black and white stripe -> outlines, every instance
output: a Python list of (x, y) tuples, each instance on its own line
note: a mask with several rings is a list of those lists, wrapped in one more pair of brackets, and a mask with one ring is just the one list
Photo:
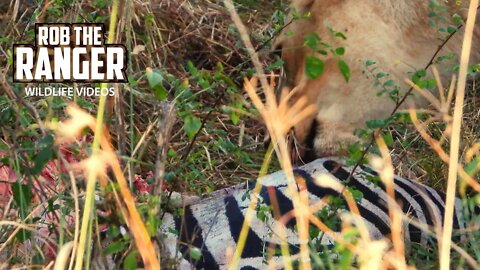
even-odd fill
[[(179, 217), (167, 213), (162, 223), (162, 234), (168, 254), (179, 261), (178, 269), (227, 269), (227, 250), (234, 252), (250, 199), (245, 194), (253, 189), (254, 181), (230, 188), (227, 193), (215, 192), (215, 196), (209, 197), (185, 208), (183, 216)], [(330, 159), (319, 159), (294, 170), (294, 174), (305, 179), (311, 204), (327, 196), (340, 196), (339, 191), (329, 187), (321, 187), (315, 183), (319, 176), (326, 174), (346, 187), (360, 191), (363, 195), (357, 202), (360, 213), (373, 239), (378, 239), (390, 233), (387, 202), (387, 194), (382, 183), (374, 183), (367, 179), (378, 175), (373, 169), (365, 166), (359, 166), (349, 179), (352, 168), (342, 166), (337, 161)], [(394, 180), (395, 198), (405, 214), (420, 223), (431, 227), (440, 226), (443, 219), (445, 195), (425, 185), (396, 176)], [(267, 247), (278, 247), (280, 241), (275, 232), (277, 222), (270, 211), (267, 210), (265, 222), (255, 216), (252, 221), (240, 263), (240, 269), (261, 269), (265, 267), (265, 255)], [(261, 205), (271, 205), (271, 200), (268, 190), (276, 195), (281, 216), (293, 210), (293, 204), (288, 195), (286, 178), (282, 172), (277, 172), (262, 178), (261, 182), (263, 186), (259, 194)], [(428, 236), (423, 230), (406, 221), (404, 225), (405, 240), (420, 243), (426, 243)], [(291, 219), (286, 225), (286, 234), (291, 254), (298, 253), (298, 240), (294, 231), (295, 219)], [(465, 228), (461, 215), (461, 203), (458, 198), (455, 203), (455, 211), (454, 224), (455, 228)], [(200, 249), (203, 256), (198, 260), (191, 259), (190, 250), (193, 247)], [(332, 245), (334, 241), (325, 235), (322, 239), (322, 244)], [(342, 211), (349, 211), (347, 207)]]

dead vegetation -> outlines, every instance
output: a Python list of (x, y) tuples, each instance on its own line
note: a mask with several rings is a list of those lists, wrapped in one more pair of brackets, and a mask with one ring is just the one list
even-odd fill
[[(179, 105), (171, 140), (171, 149), (167, 171), (173, 171), (186, 161), (188, 156), (198, 155), (195, 166), (198, 172), (189, 179), (177, 179), (175, 188), (181, 191), (204, 192), (232, 184), (232, 174), (239, 182), (254, 176), (264, 152), (263, 143), (264, 130), (258, 117), (247, 117), (255, 114), (242, 89), (243, 76), (252, 74), (252, 66), (228, 14), (220, 1), (181, 1), (159, 0), (155, 1), (120, 1), (119, 27), (116, 42), (125, 44), (131, 55), (128, 71), (130, 85), (120, 85), (118, 99), (109, 100), (107, 111), (113, 139), (123, 157), (137, 160), (139, 162), (128, 162), (130, 181), (135, 174), (145, 175), (146, 171), (153, 170), (157, 148), (155, 142), (159, 127), (154, 125), (158, 121), (161, 104), (150, 89), (145, 73), (147, 67), (157, 69), (163, 77), (163, 86), (169, 93), (169, 100)], [(19, 1), (5, 2), (2, 6), (5, 15), (1, 23), (3, 40), (1, 61), (5, 63), (3, 73), (9, 75), (8, 52), (12, 43), (33, 43), (32, 30), (35, 22), (74, 22), (78, 20), (89, 22), (103, 21), (107, 23), (111, 8), (106, 1), (81, 1), (48, 2), (32, 5)], [(266, 5), (247, 1), (245, 5), (239, 4), (242, 17), (252, 31), (252, 39), (261, 56), (265, 65), (272, 61), (268, 51), (268, 43), (274, 34), (273, 25), (281, 22), (269, 20), (279, 4), (273, 2)], [(190, 112), (203, 126), (193, 140), (187, 137), (182, 129), (184, 125), (183, 112)], [(87, 98), (79, 102), (91, 111), (95, 112), (95, 100)], [(188, 102), (178, 89), (180, 85), (186, 88), (192, 105), (182, 106)], [(39, 110), (42, 99), (28, 98), (28, 102)], [(199, 72), (194, 76), (187, 65), (188, 61)], [(185, 168), (174, 173), (179, 176), (192, 169)], [(210, 145), (219, 142), (226, 145), (213, 149)], [(230, 155), (232, 149), (228, 149), (233, 144), (238, 156)], [(233, 113), (240, 119), (234, 124), (231, 119)], [(240, 159), (254, 159), (247, 164)], [(135, 148), (139, 148), (134, 156), (130, 156)], [(202, 174), (201, 181), (196, 180), (198, 174)], [(142, 135), (147, 135), (141, 140)]]

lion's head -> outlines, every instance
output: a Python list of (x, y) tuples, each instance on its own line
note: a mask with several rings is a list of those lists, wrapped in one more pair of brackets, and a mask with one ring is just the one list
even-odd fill
[[(455, 4), (451, 2), (434, 5), (427, 1), (370, 0), (363, 1), (353, 0), (299, 0), (292, 1), (288, 24), (280, 34), (274, 44), (275, 50), (281, 50), (286, 76), (283, 85), (295, 90), (295, 96), (306, 96), (310, 103), (316, 104), (318, 108), (317, 113), (294, 127), (295, 141), (292, 150), (296, 159), (306, 162), (316, 157), (341, 154), (342, 145), (358, 140), (353, 133), (355, 129), (364, 127), (367, 120), (388, 117), (397, 105), (398, 100), (409, 90), (403, 80), (411, 77), (414, 72), (427, 66), (435, 56), (450, 56), (449, 61), (437, 62), (437, 66), (445, 77), (449, 78), (460, 54), (463, 36), (460, 31), (456, 34), (435, 54), (449, 34), (443, 31), (452, 25), (456, 25), (466, 13), (468, 3)], [(476, 27), (471, 62), (480, 60), (480, 27)], [(399, 107), (404, 108), (409, 104), (414, 103), (418, 106), (425, 106), (426, 102), (420, 97), (413, 95)], [(394, 91), (399, 91), (396, 98)]]

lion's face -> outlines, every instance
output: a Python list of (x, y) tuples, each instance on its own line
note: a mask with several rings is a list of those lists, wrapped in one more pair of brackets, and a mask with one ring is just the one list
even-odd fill
[[(294, 160), (306, 162), (319, 156), (338, 155), (343, 153), (341, 146), (359, 140), (352, 134), (354, 130), (365, 126), (365, 122), (369, 120), (388, 117), (397, 105), (386, 93), (382, 94), (382, 84), (397, 88), (401, 97), (408, 89), (403, 80), (417, 70), (425, 68), (447, 35), (438, 30), (445, 25), (453, 24), (449, 19), (453, 13), (464, 14), (466, 2), (463, 7), (450, 3), (442, 17), (448, 19), (444, 22), (439, 19), (436, 26), (431, 26), (432, 18), (427, 16), (435, 7), (430, 6), (428, 1), (369, 0), (364, 1), (350, 0), (304, 0), (292, 2), (291, 22), (276, 39), (275, 46), (280, 49), (286, 74), (284, 85), (295, 91), (295, 96), (306, 96), (308, 101), (317, 105), (317, 114), (305, 120), (294, 127), (295, 139), (292, 148)], [(455, 35), (438, 54), (438, 56), (449, 54), (460, 55), (462, 35)], [(323, 72), (317, 78), (308, 78), (307, 61), (311, 57), (322, 60)], [(456, 56), (451, 62), (438, 64), (439, 69), (443, 71), (444, 79), (448, 81), (453, 66), (459, 63)], [(476, 27), (474, 46), (471, 59), (478, 62), (480, 45), (480, 28)], [(419, 106), (425, 106), (426, 102), (418, 96), (412, 96), (401, 108), (412, 102)], [(340, 61), (347, 63), (350, 75), (348, 83), (340, 68)], [(345, 53), (335, 53), (337, 48), (343, 48)], [(378, 79), (380, 71), (384, 76)]]

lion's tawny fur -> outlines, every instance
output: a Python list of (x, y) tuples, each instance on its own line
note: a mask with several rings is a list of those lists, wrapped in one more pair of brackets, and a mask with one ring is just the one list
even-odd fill
[[(367, 120), (388, 117), (396, 104), (385, 95), (380, 96), (376, 95), (381, 89), (374, 86), (374, 79), (363, 72), (366, 68), (366, 60), (375, 60), (376, 70), (390, 74), (389, 78), (405, 93), (408, 88), (404, 82), (404, 78), (411, 77), (411, 73), (426, 66), (447, 35), (438, 31), (440, 27), (454, 23), (427, 16), (433, 10), (428, 1), (368, 0), (294, 0), (291, 5), (297, 14), (311, 14), (309, 19), (297, 19), (287, 26), (277, 39), (275, 45), (281, 48), (287, 76), (286, 86), (297, 89), (297, 96), (305, 95), (310, 102), (318, 104), (318, 113), (299, 124), (295, 128), (296, 139), (300, 144), (305, 143), (314, 119), (317, 119), (318, 127), (314, 142), (314, 147), (317, 155), (322, 156), (336, 154), (339, 142), (348, 142), (357, 139), (353, 134), (354, 129), (363, 127)], [(304, 46), (305, 37), (315, 32), (326, 43), (335, 47), (345, 47), (344, 61), (348, 62), (351, 72), (350, 82), (346, 82), (338, 68), (337, 58), (330, 53), (327, 57), (314, 52)], [(324, 61), (325, 67), (323, 74), (319, 78), (309, 80), (305, 75), (305, 55), (316, 56)], [(448, 7), (447, 12), (438, 15), (450, 20), (453, 14), (458, 14), (465, 19), (469, 1), (445, 1), (438, 0)], [(451, 52), (455, 53), (458, 59), (461, 51), (463, 32), (458, 32), (440, 51), (439, 56)], [(477, 21), (474, 38), (470, 63), (478, 63), (480, 56), (480, 28)], [(453, 67), (459, 62), (455, 60), (436, 65), (441, 72), (445, 86), (449, 82)], [(403, 104), (402, 109), (413, 103), (420, 107), (428, 105), (422, 98), (415, 96)], [(327, 25), (336, 31), (343, 32), (348, 39), (342, 40), (333, 36), (328, 29)], [(429, 20), (437, 20), (437, 26), (428, 25)]]

